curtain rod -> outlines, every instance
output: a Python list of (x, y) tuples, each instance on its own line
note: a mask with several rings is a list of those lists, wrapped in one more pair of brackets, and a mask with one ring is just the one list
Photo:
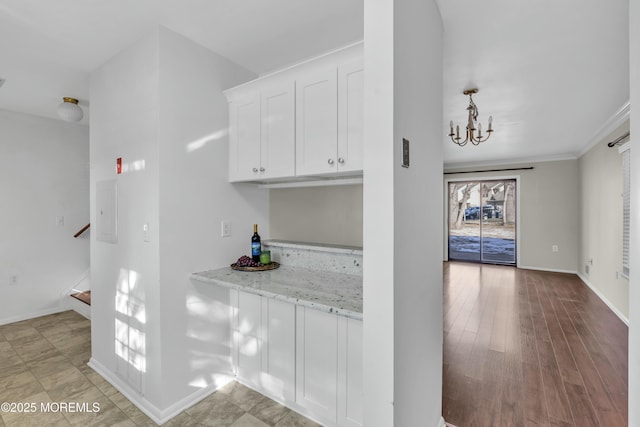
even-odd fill
[(513, 171), (520, 170), (532, 170), (535, 168), (532, 166), (529, 167), (515, 168), (494, 169), (488, 170), (465, 171), (457, 172), (444, 172), (445, 175), (452, 174), (459, 174), (472, 173), (493, 172)]
[(608, 143), (608, 147), (613, 147), (619, 143), (626, 138), (630, 136), (630, 132), (627, 132), (627, 133)]

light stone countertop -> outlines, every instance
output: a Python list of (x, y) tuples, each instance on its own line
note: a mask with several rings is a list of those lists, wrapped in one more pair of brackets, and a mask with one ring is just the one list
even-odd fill
[(225, 268), (200, 272), (191, 274), (191, 279), (196, 281), (215, 284), (259, 295), (289, 302), (295, 304), (355, 319), (362, 320), (362, 276), (346, 274), (281, 265), (278, 269), (260, 272), (244, 272)]

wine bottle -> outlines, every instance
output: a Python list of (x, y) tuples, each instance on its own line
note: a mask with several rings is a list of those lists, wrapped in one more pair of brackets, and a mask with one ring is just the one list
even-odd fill
[(261, 239), (258, 233), (258, 225), (254, 223), (254, 231), (253, 235), (251, 239), (251, 252), (253, 261), (258, 262), (260, 261), (261, 245)]

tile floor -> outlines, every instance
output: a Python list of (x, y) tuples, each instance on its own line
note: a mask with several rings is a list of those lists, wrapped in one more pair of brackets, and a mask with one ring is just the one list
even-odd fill
[[(34, 413), (15, 412), (0, 410), (0, 427), (55, 426), (151, 426), (157, 425), (97, 373), (87, 366), (91, 351), (90, 321), (73, 311), (69, 311), (0, 326), (0, 402), (26, 403), (33, 404), (37, 409)], [(175, 417), (164, 425), (172, 427), (211, 426), (250, 427), (312, 427), (318, 425), (255, 391), (233, 382)], [(100, 411), (93, 413), (85, 411), (41, 412), (41, 404), (62, 402), (99, 403)]]

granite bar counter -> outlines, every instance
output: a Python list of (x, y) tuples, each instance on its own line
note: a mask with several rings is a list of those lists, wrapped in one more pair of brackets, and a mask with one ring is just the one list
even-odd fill
[(248, 272), (238, 271), (228, 268), (204, 271), (192, 274), (191, 279), (199, 282), (210, 283), (258, 295), (277, 299), (358, 320), (362, 320), (362, 276), (319, 270), (315, 270), (299, 267), (282, 265), (275, 270), (256, 272)]

